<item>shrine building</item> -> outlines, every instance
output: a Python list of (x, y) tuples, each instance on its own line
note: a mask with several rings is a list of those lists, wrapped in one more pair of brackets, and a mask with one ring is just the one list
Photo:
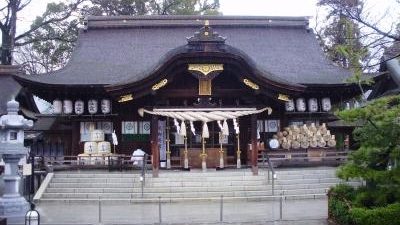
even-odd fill
[(332, 111), (341, 108), (344, 102), (360, 94), (359, 87), (344, 80), (351, 75), (349, 71), (339, 67), (326, 58), (311, 28), (307, 17), (254, 17), (232, 16), (121, 16), (117, 17), (90, 17), (86, 19), (71, 58), (65, 67), (47, 74), (31, 75), (18, 74), (14, 77), (25, 90), (53, 104), (52, 114), (37, 114), (36, 130), (43, 132), (43, 139), (61, 144), (63, 155), (76, 156), (82, 154), (132, 154), (133, 150), (140, 148), (151, 156), (153, 173), (157, 175), (159, 169), (164, 167), (167, 160), (174, 167), (202, 168), (204, 162), (209, 167), (218, 167), (221, 157), (225, 166), (241, 164), (251, 167), (255, 175), (258, 170), (257, 158), (259, 149), (282, 150), (320, 148), (342, 148), (344, 131), (337, 127), (329, 127), (330, 121), (337, 120)]

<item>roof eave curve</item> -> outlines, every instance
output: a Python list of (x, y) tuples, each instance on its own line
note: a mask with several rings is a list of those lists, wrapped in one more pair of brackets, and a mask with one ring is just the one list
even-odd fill
[(106, 91), (110, 92), (119, 91), (130, 87), (141, 86), (149, 82), (146, 81), (152, 80), (156, 81), (168, 76), (165, 72), (168, 66), (170, 66), (179, 61), (179, 63), (199, 62), (206, 62), (208, 63), (216, 61), (229, 64), (230, 62), (234, 61), (240, 64), (244, 67), (249, 70), (250, 79), (256, 80), (260, 84), (266, 86), (274, 86), (280, 89), (286, 89), (292, 91), (298, 91), (303, 92), (306, 88), (306, 86), (288, 81), (279, 77), (279, 75), (276, 75), (264, 70), (258, 65), (244, 52), (232, 46), (224, 44), (218, 51), (197, 52), (193, 52), (188, 44), (177, 47), (170, 51), (161, 58), (152, 68), (138, 76), (128, 78), (125, 80), (118, 83), (107, 85), (105, 87)]

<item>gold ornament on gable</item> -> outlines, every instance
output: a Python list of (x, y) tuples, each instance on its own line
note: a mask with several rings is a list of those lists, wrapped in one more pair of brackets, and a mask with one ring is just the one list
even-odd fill
[(246, 85), (255, 90), (259, 90), (259, 86), (251, 81), (247, 79), (243, 79), (243, 81)]
[(162, 80), (156, 84), (152, 86), (152, 90), (155, 91), (161, 88), (167, 84), (168, 82), (168, 80), (166, 79), (164, 79)]
[(189, 64), (188, 66), (188, 70), (191, 71), (197, 71), (201, 73), (205, 76), (206, 76), (212, 72), (217, 71), (224, 71), (223, 64)]

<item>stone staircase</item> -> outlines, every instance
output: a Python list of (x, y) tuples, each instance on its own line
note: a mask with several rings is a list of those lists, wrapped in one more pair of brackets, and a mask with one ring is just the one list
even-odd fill
[[(152, 178), (150, 170), (146, 175), (143, 190), (139, 171), (116, 172), (100, 171), (70, 171), (58, 172), (48, 175), (33, 199), (37, 202), (70, 202), (74, 201), (91, 202), (102, 200), (120, 202), (124, 201), (137, 202), (153, 202), (157, 201), (172, 202), (191, 200), (205, 201), (216, 200), (222, 197), (226, 200), (231, 200), (243, 198), (249, 200), (265, 200), (272, 199), (272, 193), (278, 196), (282, 194), (287, 198), (318, 198), (325, 197), (328, 189), (342, 181), (335, 177), (335, 168), (295, 168), (291, 169), (276, 169), (277, 178), (274, 182), (274, 190), (272, 186), (272, 181), (268, 181), (266, 169), (260, 169), (258, 176), (253, 176), (249, 169), (228, 169), (221, 171), (209, 170), (205, 173), (199, 170), (185, 171), (160, 171), (158, 178)], [(360, 184), (352, 181), (352, 185)]]
[[(309, 167), (307, 168), (276, 169), (277, 179), (273, 182), (275, 183), (274, 188), (275, 195), (283, 195), (286, 199), (290, 198), (294, 199), (298, 199), (315, 198), (322, 197), (326, 195), (331, 187), (344, 182), (344, 181), (336, 177), (336, 167)], [(355, 181), (347, 181), (346, 183), (353, 186), (360, 186), (362, 182), (354, 180)]]

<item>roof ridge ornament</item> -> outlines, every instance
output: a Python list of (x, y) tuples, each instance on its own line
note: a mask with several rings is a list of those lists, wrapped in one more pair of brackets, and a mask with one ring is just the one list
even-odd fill
[(205, 20), (204, 25), (199, 31), (195, 32), (193, 36), (187, 38), (187, 40), (191, 50), (202, 51), (218, 51), (222, 50), (222, 46), (224, 46), (226, 38), (220, 35), (211, 28), (209, 20)]

